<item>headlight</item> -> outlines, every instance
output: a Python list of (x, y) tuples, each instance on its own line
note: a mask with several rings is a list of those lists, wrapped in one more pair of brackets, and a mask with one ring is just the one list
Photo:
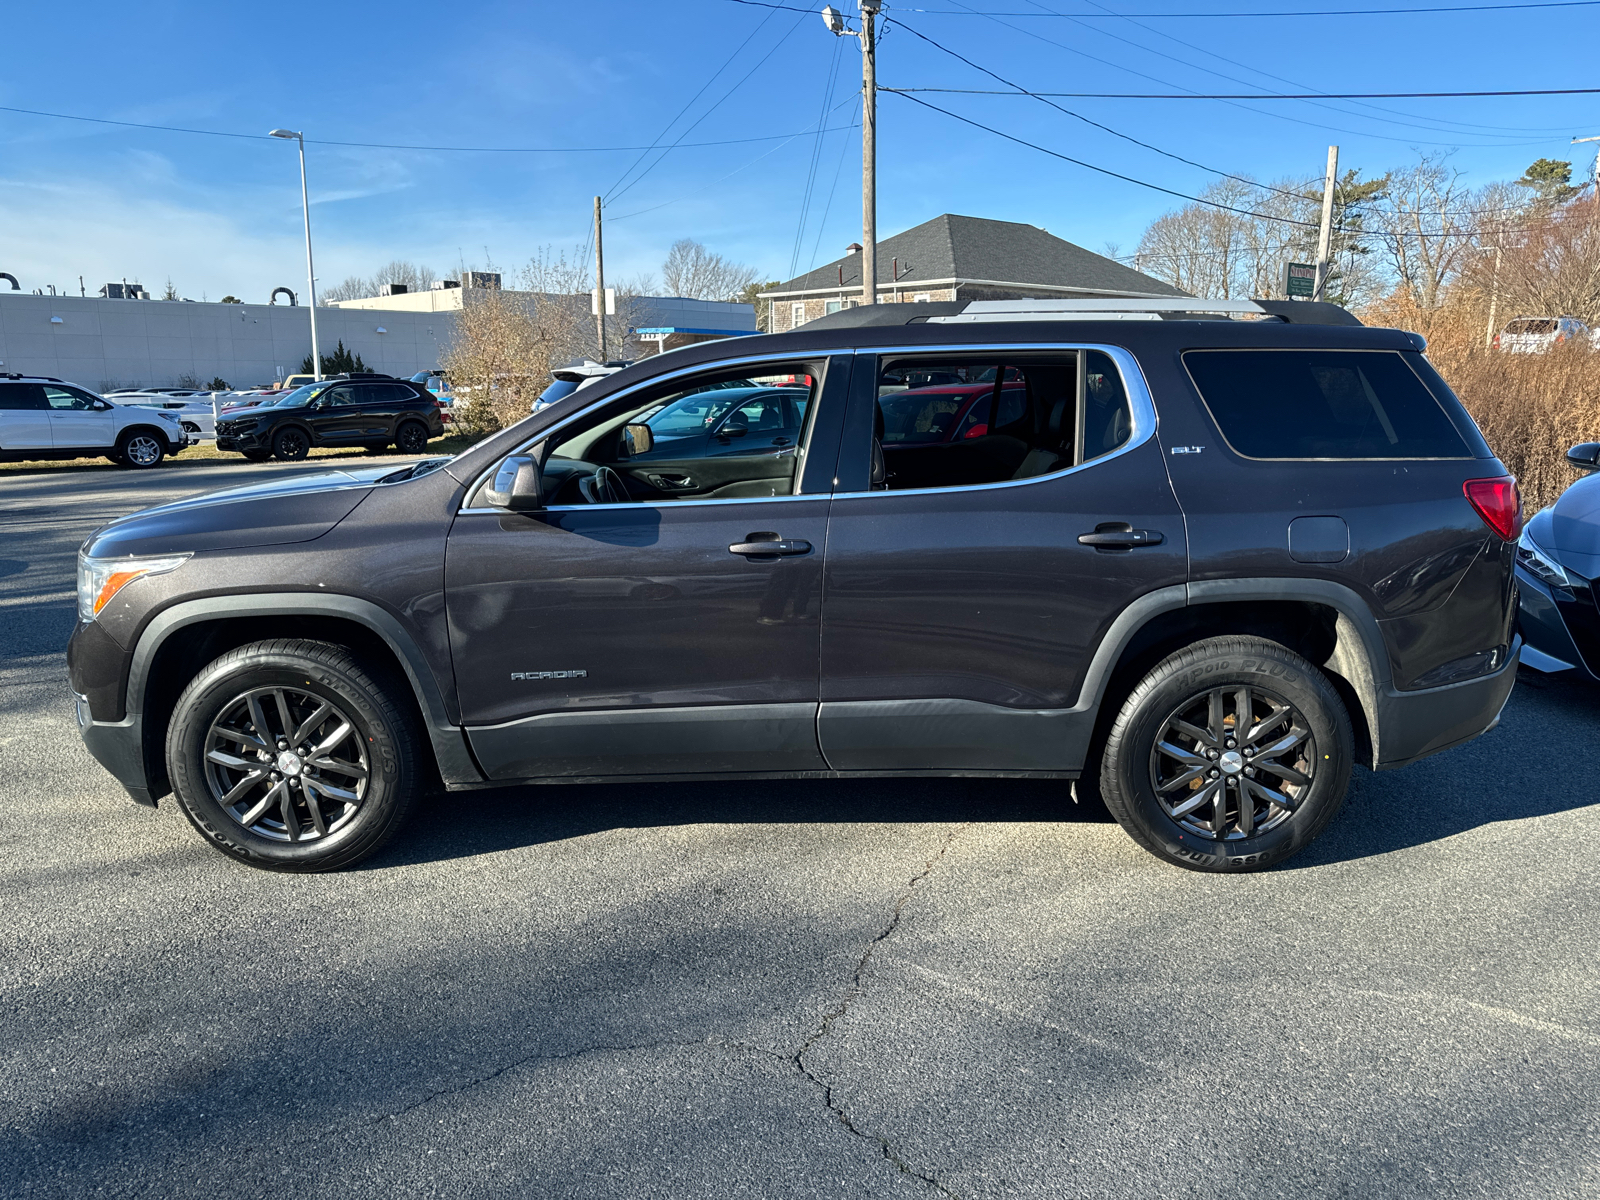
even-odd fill
[(1516, 561), (1528, 572), (1548, 585), (1566, 590), (1573, 586), (1572, 581), (1562, 566), (1546, 555), (1525, 530), (1517, 542)]
[(176, 423), (180, 421), (179, 416), (173, 412), (162, 410), (157, 414), (164, 419)]
[(153, 558), (118, 558), (96, 559), (79, 554), (77, 584), (79, 618), (85, 622), (94, 620), (98, 614), (121, 589), (140, 577), (169, 572), (180, 566), (192, 556), (187, 554)]

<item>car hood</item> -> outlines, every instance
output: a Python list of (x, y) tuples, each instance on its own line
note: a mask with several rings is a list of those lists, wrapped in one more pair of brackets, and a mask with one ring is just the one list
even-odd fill
[(1531, 534), (1535, 541), (1554, 553), (1561, 564), (1587, 579), (1600, 578), (1600, 474), (1591, 474), (1571, 485), (1549, 512), (1548, 522), (1543, 529), (1534, 529)]
[(297, 476), (200, 495), (135, 513), (100, 528), (84, 543), (84, 553), (94, 558), (238, 549), (305, 542), (324, 535), (355, 509), (382, 477), (398, 470), (391, 465)]

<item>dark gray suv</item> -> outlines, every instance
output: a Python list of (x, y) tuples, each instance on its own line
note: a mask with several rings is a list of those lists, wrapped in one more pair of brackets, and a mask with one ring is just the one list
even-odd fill
[[(290, 479), (172, 504), (108, 524), (85, 543), (80, 560), (80, 620), (68, 651), (80, 727), (90, 750), (144, 805), (172, 792), (198, 831), (222, 851), (257, 867), (306, 871), (348, 866), (383, 844), (431, 784), (457, 791), (522, 782), (937, 775), (1059, 779), (1083, 801), (1097, 794), (1139, 844), (1177, 865), (1223, 873), (1266, 867), (1305, 847), (1337, 813), (1354, 764), (1390, 770), (1471, 739), (1495, 724), (1515, 677), (1513, 562), (1521, 510), (1515, 484), (1409, 333), (1365, 327), (1333, 305), (1179, 302), (1097, 302), (900, 304), (850, 310), (787, 334), (725, 340), (646, 359), (449, 459)], [(794, 394), (805, 421), (793, 445), (664, 455), (647, 420), (682, 397), (732, 378)]]

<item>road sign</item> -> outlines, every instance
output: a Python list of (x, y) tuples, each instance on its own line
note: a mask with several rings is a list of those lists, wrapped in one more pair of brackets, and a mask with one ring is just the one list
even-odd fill
[(1291, 299), (1299, 298), (1310, 299), (1315, 295), (1316, 268), (1313, 264), (1291, 263), (1285, 264), (1284, 275), (1284, 294)]

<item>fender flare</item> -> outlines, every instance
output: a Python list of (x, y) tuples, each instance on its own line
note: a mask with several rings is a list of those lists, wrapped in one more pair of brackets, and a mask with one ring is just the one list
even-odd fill
[(1199, 581), (1162, 588), (1139, 597), (1117, 616), (1092, 656), (1074, 711), (1096, 712), (1103, 701), (1111, 677), (1123, 653), (1140, 629), (1161, 613), (1199, 604), (1295, 601), (1318, 603), (1337, 612), (1335, 650), (1324, 666), (1344, 678), (1354, 690), (1363, 711), (1372, 741), (1375, 762), (1381, 758), (1383, 698), (1394, 691), (1388, 651), (1376, 618), (1361, 596), (1346, 585), (1322, 579), (1265, 577)]
[(181, 602), (159, 612), (141, 631), (132, 650), (124, 709), (129, 716), (142, 716), (150, 669), (160, 648), (176, 631), (208, 620), (272, 616), (331, 616), (354, 621), (380, 636), (400, 663), (416, 697), (441, 775), (447, 784), (478, 783), (484, 779), (470, 753), (462, 730), (450, 720), (444, 696), (430, 667), (408, 630), (392, 614), (371, 601), (339, 594), (275, 593), (248, 593)]

